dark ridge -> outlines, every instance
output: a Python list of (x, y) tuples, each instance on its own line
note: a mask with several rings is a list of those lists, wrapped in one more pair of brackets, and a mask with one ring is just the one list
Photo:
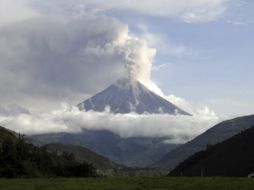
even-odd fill
[(239, 117), (234, 119), (228, 120), (220, 123), (211, 128), (191, 141), (185, 144), (178, 147), (167, 154), (159, 161), (152, 165), (151, 167), (155, 167), (156, 168), (172, 170), (173, 169), (181, 162), (186, 159), (190, 156), (197, 152), (202, 151), (206, 149), (207, 145), (213, 145), (223, 141), (249, 128), (254, 125), (254, 115), (250, 115), (250, 116)]
[(244, 131), (223, 142), (213, 145), (207, 146), (207, 150), (199, 152), (190, 157), (175, 168), (169, 175), (172, 176), (231, 176), (240, 177), (247, 176), (252, 173), (254, 173), (254, 148), (254, 127), (252, 127)]
[(48, 153), (44, 148), (40, 148), (33, 145), (29, 143), (27, 143), (23, 135), (19, 135), (4, 128), (0, 126), (0, 177), (7, 178), (16, 178), (23, 177), (21, 178), (44, 177), (83, 177), (96, 176), (95, 168), (90, 164), (84, 162), (80, 163), (74, 161), (73, 154), (65, 154), (60, 156), (55, 154)]

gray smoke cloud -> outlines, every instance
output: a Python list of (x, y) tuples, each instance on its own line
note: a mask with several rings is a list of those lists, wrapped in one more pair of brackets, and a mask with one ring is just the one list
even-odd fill
[(107, 112), (100, 113), (91, 111), (87, 112), (81, 111), (76, 107), (71, 106), (67, 104), (63, 104), (61, 109), (55, 110), (50, 112), (39, 114), (31, 114), (22, 112), (18, 116), (15, 111), (13, 116), (9, 111), (9, 115), (0, 115), (0, 124), (10, 129), (20, 133), (29, 135), (34, 134), (54, 133), (63, 132), (75, 133), (79, 132), (83, 129), (94, 130), (98, 130), (105, 129), (117, 134), (124, 138), (133, 137), (168, 137), (171, 143), (184, 143), (190, 140), (214, 125), (222, 119), (217, 116), (206, 108), (198, 110), (192, 117), (180, 115), (174, 116), (175, 115), (155, 114), (149, 114), (139, 115), (134, 113), (126, 114), (114, 114)]
[[(140, 80), (151, 84), (150, 78), (152, 65), (152, 60), (155, 54), (155, 49), (149, 47), (146, 41), (133, 37), (129, 34), (128, 26), (115, 19), (103, 16), (87, 15), (66, 17), (64, 16), (47, 16), (34, 18), (0, 27), (0, 55), (1, 59), (0, 70), (0, 91), (3, 92), (2, 97), (3, 102), (20, 104), (20, 102), (10, 102), (17, 99), (22, 102), (28, 101), (25, 98), (29, 96), (37, 100), (37, 102), (45, 100), (55, 101), (62, 98), (71, 99), (78, 102), (86, 97), (80, 97), (85, 94), (90, 95), (104, 88), (111, 83), (122, 77), (128, 77), (134, 80)], [(25, 106), (34, 105), (31, 103)]]

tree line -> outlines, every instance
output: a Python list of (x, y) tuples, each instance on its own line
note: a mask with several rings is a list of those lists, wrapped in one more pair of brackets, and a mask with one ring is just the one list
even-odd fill
[(48, 153), (45, 149), (37, 147), (31, 144), (26, 142), (24, 136), (20, 135), (17, 137), (8, 135), (4, 136), (0, 139), (0, 177), (4, 178), (33, 177), (85, 177), (96, 176), (96, 170), (93, 165), (85, 163), (78, 163), (74, 161), (74, 155), (65, 153), (60, 156), (55, 153)]

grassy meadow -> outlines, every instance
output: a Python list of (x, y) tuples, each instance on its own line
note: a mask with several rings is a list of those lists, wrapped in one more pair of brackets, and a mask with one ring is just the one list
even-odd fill
[(160, 177), (156, 178), (138, 177), (130, 177), (128, 178), (65, 178), (39, 179), (0, 179), (0, 190), (254, 190), (254, 180), (245, 178), (178, 178)]

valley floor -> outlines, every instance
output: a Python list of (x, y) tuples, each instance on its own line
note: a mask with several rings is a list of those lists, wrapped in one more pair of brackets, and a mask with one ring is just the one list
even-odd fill
[(240, 178), (177, 178), (161, 177), (155, 178), (131, 177), (129, 178), (79, 178), (81, 179), (76, 178), (70, 179), (66, 178), (50, 179), (0, 179), (0, 190), (216, 190), (254, 190), (254, 179)]

